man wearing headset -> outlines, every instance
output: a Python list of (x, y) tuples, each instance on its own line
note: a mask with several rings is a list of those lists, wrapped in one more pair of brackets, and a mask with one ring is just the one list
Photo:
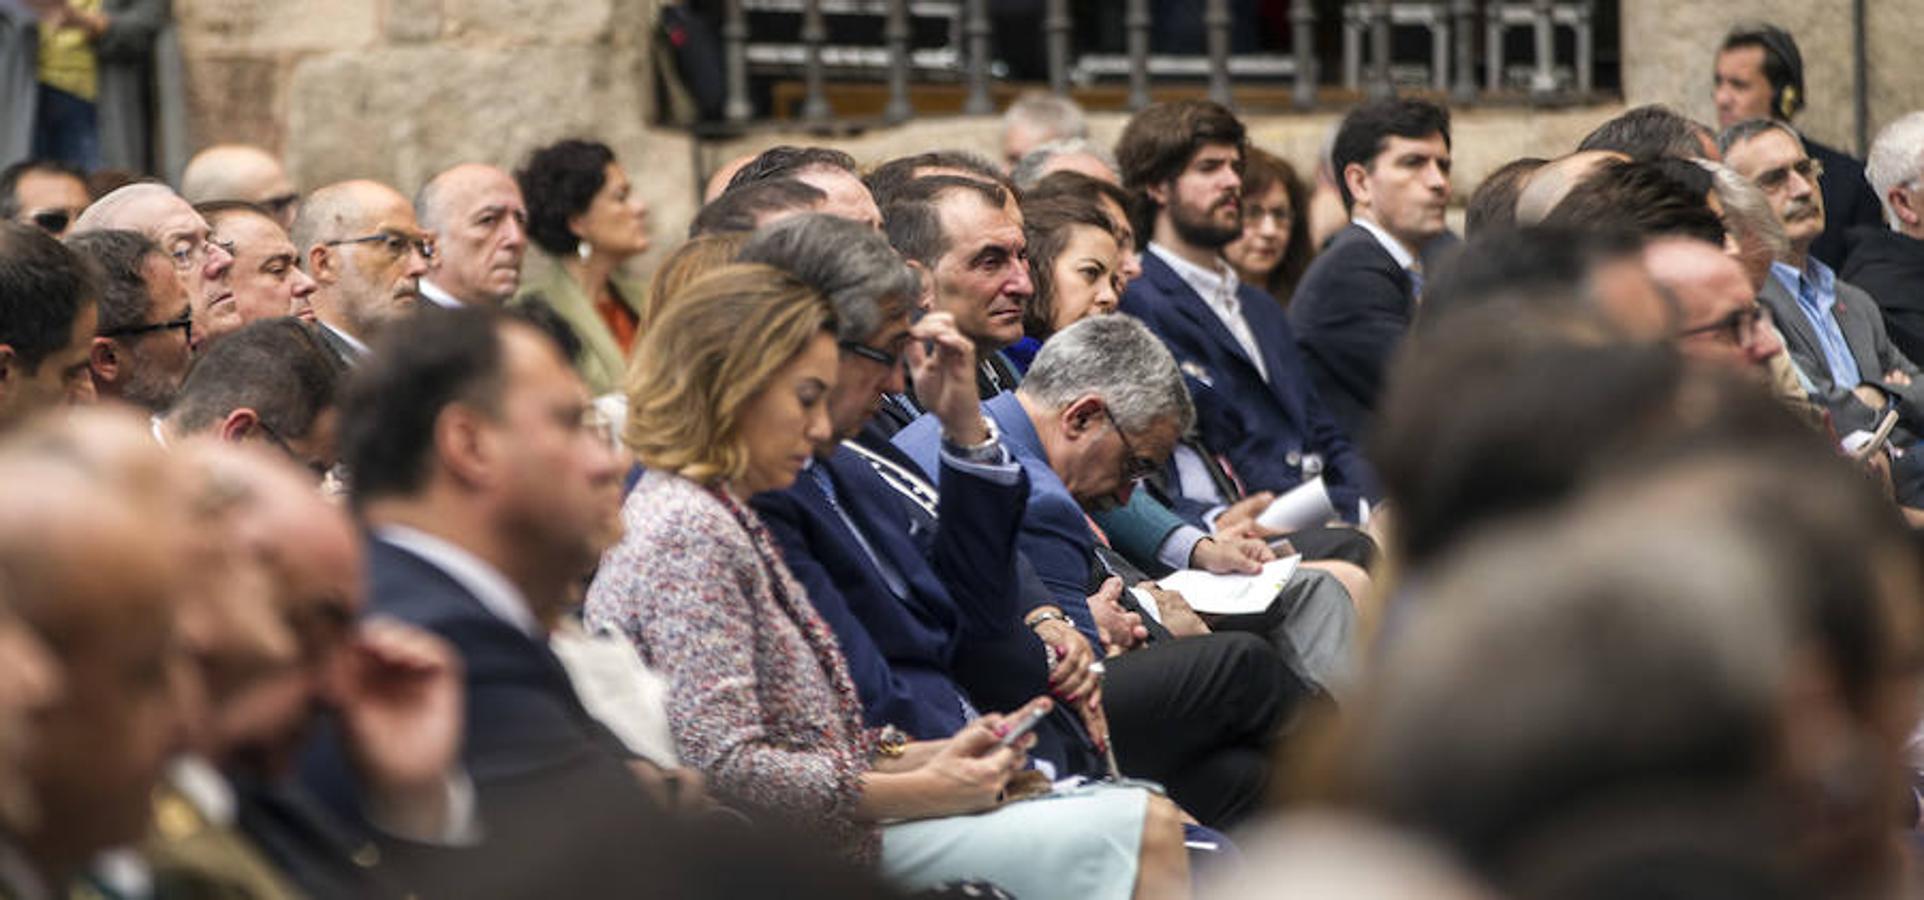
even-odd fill
[[(1735, 25), (1725, 36), (1715, 61), (1714, 98), (1721, 130), (1750, 119), (1772, 119), (1788, 123), (1805, 104), (1804, 67), (1799, 47), (1789, 33), (1771, 24), (1748, 23)], [(1827, 215), (1826, 229), (1812, 245), (1808, 253), (1834, 269), (1841, 268), (1847, 252), (1845, 231), (1860, 225), (1876, 226), (1881, 222), (1879, 201), (1868, 183), (1862, 162), (1806, 136), (1802, 139), (1808, 155), (1821, 164), (1820, 190)]]

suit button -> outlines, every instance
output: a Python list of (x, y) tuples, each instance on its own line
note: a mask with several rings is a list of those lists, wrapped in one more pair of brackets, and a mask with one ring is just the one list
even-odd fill
[(355, 850), (351, 856), (352, 862), (357, 866), (363, 868), (370, 868), (379, 864), (381, 860), (380, 850), (373, 843), (366, 843)]

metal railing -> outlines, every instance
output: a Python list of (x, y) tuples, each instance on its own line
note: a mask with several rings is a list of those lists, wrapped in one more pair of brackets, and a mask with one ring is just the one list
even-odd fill
[[(993, 114), (992, 26), (987, 0), (724, 0), (722, 29), (727, 85), (724, 119), (742, 125), (756, 117), (749, 90), (750, 75), (799, 79), (803, 88), (797, 114), (805, 124), (824, 124), (834, 116), (826, 86), (830, 77), (883, 82), (888, 93), (882, 119), (894, 124), (914, 116), (911, 81), (962, 85), (964, 114)], [(1392, 95), (1399, 83), (1414, 83), (1464, 104), (1498, 98), (1550, 103), (1588, 97), (1595, 87), (1596, 0), (1347, 0), (1341, 6), (1341, 88), (1370, 98)], [(1127, 79), (1127, 105), (1132, 111), (1149, 104), (1151, 79), (1176, 78), (1204, 81), (1210, 98), (1231, 104), (1238, 79), (1290, 82), (1289, 105), (1307, 109), (1319, 102), (1318, 17), (1312, 0), (1291, 3), (1291, 52), (1231, 53), (1233, 21), (1228, 0), (1202, 0), (1204, 54), (1152, 54), (1150, 0), (1125, 0), (1122, 11), (1123, 53), (1075, 52), (1071, 42), (1077, 27), (1069, 0), (1045, 0), (1041, 21), (1048, 87), (1057, 93), (1109, 79)], [(828, 17), (880, 20), (880, 45), (831, 41)], [(800, 16), (793, 40), (756, 40), (750, 29), (750, 13)], [(1534, 35), (1527, 68), (1516, 65), (1504, 47), (1510, 31), (1527, 28)], [(1398, 61), (1396, 31), (1425, 31), (1425, 56)], [(1573, 58), (1557, 60), (1558, 28), (1572, 34)], [(921, 30), (944, 38), (935, 46), (916, 46), (917, 22), (937, 26)]]

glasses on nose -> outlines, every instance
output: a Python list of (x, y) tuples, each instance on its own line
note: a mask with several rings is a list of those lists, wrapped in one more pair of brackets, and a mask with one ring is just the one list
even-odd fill
[(900, 360), (899, 355), (852, 340), (843, 340), (838, 342), (838, 346), (844, 351), (887, 367), (897, 366)]
[(1245, 203), (1241, 220), (1246, 227), (1257, 227), (1266, 219), (1272, 222), (1280, 229), (1287, 229), (1294, 217), (1291, 209), (1283, 206), (1273, 207), (1264, 207)]
[(419, 254), (423, 260), (432, 261), (436, 258), (437, 249), (434, 241), (431, 237), (405, 234), (397, 231), (384, 231), (355, 238), (324, 241), (324, 245), (329, 246), (375, 244), (391, 258), (398, 259), (410, 250)]
[(192, 319), (190, 310), (173, 319), (157, 323), (119, 327), (99, 332), (100, 337), (133, 337), (170, 330), (179, 329), (184, 331), (188, 343), (192, 344)]
[(264, 420), (256, 419), (256, 424), (270, 443), (296, 463), (306, 468), (318, 480), (324, 480), (329, 474), (332, 467), (319, 460), (308, 458), (299, 453), (281, 435)]
[(210, 248), (219, 248), (231, 257), (233, 253), (233, 242), (214, 242), (210, 235), (198, 238), (183, 238), (168, 252), (177, 271), (184, 272), (194, 271), (203, 267), (207, 260)]
[(1710, 335), (1720, 342), (1746, 349), (1754, 345), (1767, 330), (1771, 322), (1770, 314), (1764, 306), (1754, 304), (1746, 308), (1737, 310), (1713, 322), (1678, 332), (1678, 338), (1687, 338), (1699, 335)]
[(1137, 453), (1133, 444), (1107, 407), (1103, 406), (1102, 411), (1110, 426), (1122, 444), (1124, 452), (1121, 467), (1121, 478), (1124, 483), (1134, 483), (1150, 476), (1161, 468), (1160, 464)]
[(1768, 192), (1775, 192), (1784, 188), (1788, 183), (1790, 174), (1795, 173), (1814, 187), (1825, 172), (1821, 160), (1806, 157), (1788, 165), (1775, 168), (1760, 173), (1754, 180), (1759, 187)]

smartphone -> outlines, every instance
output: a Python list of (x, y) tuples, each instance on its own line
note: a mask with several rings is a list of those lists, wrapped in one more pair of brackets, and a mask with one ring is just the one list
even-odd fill
[(1048, 714), (1049, 710), (1045, 707), (1036, 709), (1026, 715), (999, 740), (999, 747), (1011, 747), (1022, 737), (1034, 729)]
[(1853, 454), (1854, 461), (1861, 462), (1867, 460), (1886, 445), (1891, 434), (1897, 423), (1899, 413), (1895, 410), (1889, 410), (1873, 434), (1871, 440)]

